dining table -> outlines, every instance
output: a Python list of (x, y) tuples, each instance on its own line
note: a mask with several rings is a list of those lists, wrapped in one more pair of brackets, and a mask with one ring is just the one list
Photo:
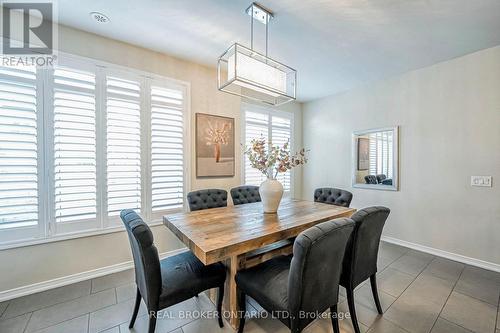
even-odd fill
[[(224, 264), (227, 270), (227, 275), (224, 291), (223, 314), (234, 329), (238, 326), (240, 316), (238, 310), (235, 275), (239, 270), (249, 268), (279, 255), (290, 255), (293, 250), (293, 239), (303, 231), (319, 223), (342, 217), (350, 217), (356, 210), (351, 208), (303, 200), (291, 199), (285, 199), (281, 202), (277, 213), (264, 213), (262, 203), (260, 202), (171, 214), (163, 217), (164, 225), (179, 238), (194, 255), (205, 265), (220, 262)], [(215, 292), (211, 292), (212, 300)]]

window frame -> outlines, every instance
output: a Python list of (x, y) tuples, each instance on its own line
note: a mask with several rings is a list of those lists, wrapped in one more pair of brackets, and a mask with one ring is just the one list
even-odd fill
[[(243, 146), (246, 144), (246, 111), (268, 115), (269, 118), (268, 137), (272, 137), (272, 117), (274, 116), (289, 119), (290, 121), (290, 151), (294, 153), (295, 145), (295, 128), (294, 113), (280, 110), (270, 107), (241, 101), (241, 134), (240, 139)], [(295, 169), (290, 169), (290, 190), (284, 192), (284, 197), (293, 197), (295, 190)], [(245, 165), (245, 160), (246, 158), (245, 154), (241, 154), (242, 157), (241, 162), (241, 175), (243, 184), (246, 184)]]
[[(150, 123), (151, 110), (144, 95), (148, 95), (151, 82), (158, 86), (183, 90), (183, 140), (188, 144), (184, 144), (183, 190), (186, 194), (191, 184), (191, 86), (189, 82), (171, 78), (150, 72), (58, 51), (58, 65), (69, 69), (94, 72), (96, 80), (95, 90), (96, 110), (96, 168), (97, 214), (96, 219), (71, 222), (57, 225), (55, 221), (54, 191), (53, 102), (53, 69), (37, 68), (37, 125), (38, 217), (38, 224), (34, 226), (0, 230), (0, 250), (54, 242), (124, 231), (122, 223), (113, 223), (107, 216), (106, 192), (107, 188), (106, 171), (106, 88), (105, 83), (106, 75), (116, 74), (123, 78), (132, 77), (140, 79), (141, 91), (141, 126)], [(150, 125), (141, 136), (141, 195), (142, 217), (151, 226), (162, 225), (162, 215), (187, 210), (187, 202), (184, 194), (183, 208), (159, 211), (154, 213), (150, 212), (151, 194), (151, 177), (149, 172), (151, 164)], [(87, 223), (89, 227), (82, 227), (82, 223)]]

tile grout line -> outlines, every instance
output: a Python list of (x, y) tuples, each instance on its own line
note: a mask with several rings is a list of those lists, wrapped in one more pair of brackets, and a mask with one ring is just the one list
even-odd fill
[[(456, 286), (460, 280), (466, 268), (466, 265), (464, 265), (460, 273), (460, 274), (454, 284), (447, 298), (438, 314), (438, 315), (433, 324), (430, 331), (433, 329), (436, 323), (440, 317), (442, 312), (444, 309), (449, 299), (454, 291)], [(452, 323), (455, 324), (458, 326), (462, 327), (461, 325), (457, 325), (456, 323)]]
[(26, 332), (28, 326), (30, 321), (33, 314), (33, 313), (32, 311), (28, 319), (22, 332), (24, 332), (22, 333)]
[[(108, 308), (112, 306), (117, 305), (117, 303), (116, 303), (100, 308), (93, 310), (95, 311), (87, 312), (83, 313), (73, 317), (68, 318), (62, 321), (45, 327), (39, 328), (36, 331), (41, 330), (54, 326), (58, 325), (77, 318), (87, 315), (89, 316), (89, 323), (90, 321), (90, 314), (94, 312), (100, 311), (100, 310)], [(55, 304), (32, 312), (31, 314), (35, 313), (34, 312), (49, 308), (53, 306), (62, 304), (67, 302), (60, 302), (62, 303)], [(77, 300), (78, 298), (68, 301), (69, 302)], [(90, 295), (86, 295), (81, 297), (91, 296), (92, 294)], [(90, 328), (88, 326), (87, 333)], [(111, 289), (110, 287), (109, 289), (105, 289), (107, 290)], [(31, 315), (30, 318), (31, 320)]]
[[(380, 271), (380, 273), (384, 272), (388, 267), (401, 258), (409, 252), (409, 250), (407, 250), (398, 257), (396, 258), (387, 265)], [(386, 311), (396, 302), (399, 297), (395, 297), (395, 298), (393, 302), (388, 306)], [(368, 327), (367, 332), (368, 332), (372, 329), (375, 322), (368, 326), (366, 327)], [(397, 327), (402, 329), (406, 332), (408, 332), (408, 331), (396, 325)], [(382, 315), (377, 315), (382, 317), (381, 318), (385, 320), (382, 313)], [(357, 304), (358, 306), (362, 306), (366, 308), (366, 307), (361, 304)], [(389, 295), (393, 297), (394, 297), (393, 295), (386, 293)], [(413, 281), (409, 284), (410, 286), (412, 282), (413, 283), (414, 280), (411, 280)], [(377, 259), (377, 264), (378, 262), (378, 257)], [(381, 291), (385, 293), (387, 292), (383, 291)], [(348, 299), (344, 300), (347, 301), (347, 300)], [(390, 268), (393, 269), (395, 268)]]
[[(386, 312), (389, 311), (390, 307), (396, 302), (417, 279), (434, 260), (435, 260), (436, 256), (433, 255), (433, 259), (429, 261), (426, 265), (420, 272), (412, 281), (403, 291), (398, 298), (395, 299), (387, 309)], [(407, 332), (409, 331), (395, 323), (388, 318), (383, 318), (386, 320), (387, 320), (397, 327)]]
[(497, 306), (497, 315), (495, 327), (495, 333), (497, 329), (498, 326), (499, 328), (500, 321), (499, 323), (500, 317), (500, 295), (499, 298)]
[(452, 290), (456, 293), (460, 294), (460, 295), (468, 297), (492, 307), (497, 308), (498, 308), (498, 306), (490, 303), (484, 300), (467, 294), (462, 291)]
[(12, 302), (10, 299), (8, 302), (7, 300), (7, 305), (3, 311), (4, 312), (0, 313), (0, 321), (4, 319), (3, 316), (6, 312), (7, 314), (7, 310), (12, 303)]
[(459, 291), (454, 290), (455, 292), (468, 297), (473, 298), (473, 299), (486, 304), (491, 306), (499, 308), (497, 307), (499, 306), (488, 302), (483, 299), (478, 298), (474, 296), (470, 295), (463, 291), (457, 290)]
[[(388, 267), (401, 258), (409, 252), (409, 249), (406, 250), (406, 251), (392, 261), (381, 270), (380, 273), (384, 272)], [(396, 297), (394, 301), (389, 305), (386, 311), (390, 310), (389, 309), (399, 297)], [(367, 332), (368, 332), (374, 327), (372, 326), (376, 323), (372, 323), (368, 328)], [(407, 330), (403, 329), (405, 332), (409, 332)], [(413, 281), (409, 284), (410, 286), (412, 282), (413, 284), (414, 279)], [(378, 262), (378, 257), (377, 259), (377, 264)], [(391, 296), (393, 295), (387, 294)], [(382, 316), (383, 319), (383, 315), (379, 315)], [(344, 300), (347, 301), (347, 300), (348, 299)], [(394, 269), (393, 267), (392, 269)], [(360, 305), (359, 303), (358, 305)]]
[[(168, 332), (172, 332), (187, 325), (190, 324), (195, 321), (201, 319), (199, 318), (193, 318), (191, 321), (187, 322), (183, 325), (178, 327), (171, 331)], [(148, 316), (147, 312), (146, 314), (137, 317), (136, 320), (140, 318), (142, 318)], [(125, 323), (129, 322), (128, 318), (126, 321), (122, 322), (116, 326), (118, 326), (118, 327)], [(164, 308), (166, 309), (159, 310), (159, 312), (164, 310), (169, 308)], [(194, 299), (194, 296), (193, 298), (190, 299)], [(196, 302), (196, 300), (193, 301)], [(147, 308), (146, 309), (147, 311)]]
[[(461, 328), (466, 331), (471, 332), (469, 333), (474, 333), (476, 332), (472, 331), (471, 330), (460, 325), (451, 321), (441, 317), (438, 317), (438, 319), (440, 319), (455, 326), (457, 326)], [(437, 320), (436, 321), (437, 323)]]
[[(73, 298), (63, 301), (52, 304), (48, 306), (44, 306), (40, 308), (35, 309), (31, 311), (23, 312), (25, 313), (16, 314), (15, 316), (7, 318), (4, 318), (4, 315), (0, 316), (0, 321), (13, 318), (30, 313), (31, 312), (33, 313), (40, 310), (48, 308), (65, 303), (74, 301), (81, 298), (92, 295), (89, 291), (89, 294), (85, 294), (81, 296)], [(38, 294), (39, 293), (35, 293), (35, 294), (28, 295), (17, 298), (10, 300), (8, 306), (10, 306), (13, 302), (11, 301), (26, 297), (31, 296)], [(61, 287), (50, 289), (46, 291), (40, 292), (41, 293), (66, 287), (67, 286), (62, 286), (64, 287)], [(81, 281), (81, 282), (74, 283), (76, 284), (83, 283), (85, 281)], [(4, 312), (5, 315), (7, 312), (7, 307)]]

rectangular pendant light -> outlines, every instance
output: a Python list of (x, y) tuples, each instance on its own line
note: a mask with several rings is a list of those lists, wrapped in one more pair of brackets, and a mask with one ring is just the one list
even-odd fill
[(235, 43), (219, 58), (217, 67), (218, 73), (218, 89), (225, 92), (244, 97), (271, 105), (280, 105), (296, 99), (296, 71), (289, 67), (239, 44)]

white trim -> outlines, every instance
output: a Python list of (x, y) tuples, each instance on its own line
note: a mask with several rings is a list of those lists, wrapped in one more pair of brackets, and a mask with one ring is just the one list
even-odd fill
[[(124, 225), (115, 225), (117, 226), (108, 227), (101, 229), (101, 228), (93, 230), (80, 231), (76, 231), (76, 232), (58, 235), (52, 237), (32, 238), (27, 238), (13, 241), (9, 242), (0, 243), (0, 251), (10, 249), (30, 246), (50, 243), (63, 241), (80, 238), (102, 235), (119, 232), (125, 231)], [(163, 225), (163, 219), (157, 219), (147, 223), (149, 227)], [(168, 215), (170, 213), (176, 213), (182, 211), (181, 209), (164, 213), (164, 215)]]
[(382, 236), (380, 240), (390, 243), (398, 245), (423, 252), (455, 261), (473, 266), (500, 273), (500, 264), (485, 261), (478, 259), (472, 258), (458, 254), (453, 253), (438, 249), (410, 242), (387, 236)]
[(190, 82), (172, 78), (162, 75), (139, 69), (125, 66), (114, 63), (103, 61), (95, 58), (77, 55), (64, 52), (60, 51), (57, 51), (59, 57), (56, 66), (58, 65), (61, 66), (61, 60), (64, 67), (65, 61), (69, 61), (92, 62), (92, 65), (102, 67), (106, 70), (111, 71), (115, 73), (120, 75), (124, 73), (128, 73), (137, 76), (143, 76), (148, 77), (154, 79), (166, 81), (177, 85), (186, 86), (190, 90), (191, 86)]
[[(391, 191), (399, 191), (399, 126), (396, 126), (391, 127), (387, 127), (365, 130), (358, 131), (354, 131), (352, 135), (352, 146), (351, 169), (351, 184), (353, 188), (359, 188), (380, 190)], [(364, 135), (377, 132), (384, 132), (387, 131), (393, 131), (393, 177), (392, 175), (393, 182), (392, 186), (376, 184), (367, 184), (357, 183), (356, 175), (357, 167), (358, 146), (357, 141), (358, 136)]]
[[(114, 273), (120, 272), (134, 267), (133, 260), (121, 263), (88, 271), (78, 273), (45, 281), (12, 289), (3, 291), (0, 291), (0, 302), (1, 302), (28, 295), (48, 290), (91, 279)], [(162, 259), (187, 251), (186, 247), (162, 253), (160, 255), (160, 259)]]

